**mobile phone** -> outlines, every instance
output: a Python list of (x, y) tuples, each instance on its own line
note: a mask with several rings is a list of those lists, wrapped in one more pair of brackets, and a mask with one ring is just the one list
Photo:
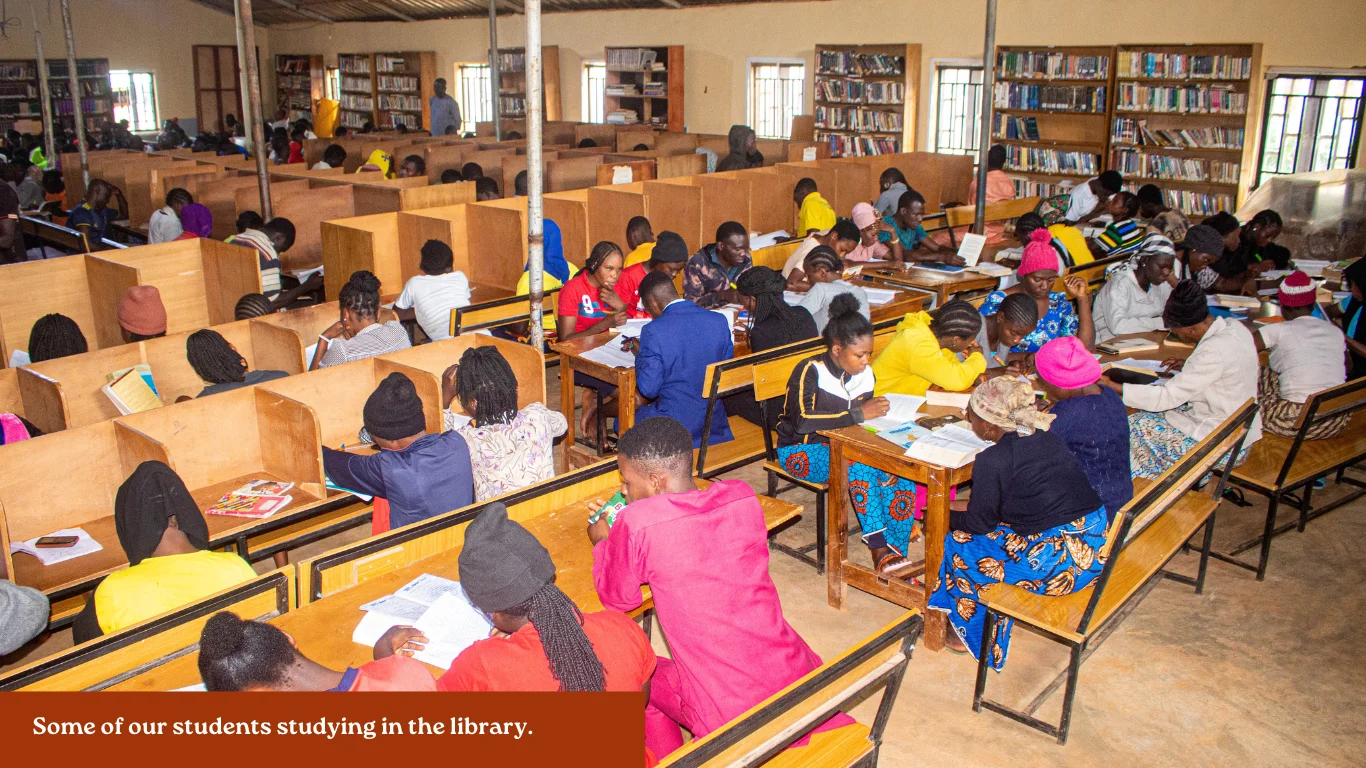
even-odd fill
[(35, 543), (36, 548), (66, 548), (74, 546), (79, 540), (79, 536), (46, 536), (38, 539)]

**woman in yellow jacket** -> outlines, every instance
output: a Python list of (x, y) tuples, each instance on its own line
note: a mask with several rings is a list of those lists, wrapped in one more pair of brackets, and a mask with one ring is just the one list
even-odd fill
[(966, 301), (955, 299), (944, 304), (932, 319), (927, 312), (909, 313), (899, 325), (897, 334), (872, 364), (876, 380), (875, 396), (891, 393), (922, 396), (932, 384), (949, 391), (964, 391), (970, 388), (986, 370), (986, 363), (976, 339), (981, 327), (982, 319), (976, 308)]

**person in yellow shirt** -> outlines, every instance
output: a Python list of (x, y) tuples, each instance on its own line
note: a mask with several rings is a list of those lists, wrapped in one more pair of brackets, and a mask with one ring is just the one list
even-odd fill
[(799, 180), (794, 188), (794, 202), (799, 207), (797, 232), (795, 234), (799, 237), (804, 237), (812, 231), (825, 231), (833, 227), (836, 221), (836, 215), (832, 207), (818, 192), (816, 182), (808, 177)]
[(626, 231), (626, 237), (627, 245), (630, 250), (624, 259), (623, 269), (639, 263), (644, 263), (650, 261), (655, 245), (655, 239), (650, 221), (645, 216), (635, 216), (629, 220)]
[[(1065, 223), (1060, 223), (1046, 227), (1052, 237), (1051, 244), (1059, 258), (1059, 274), (1064, 273), (1068, 267), (1094, 262), (1094, 257), (1087, 244), (1085, 237), (1079, 228)], [(1036, 213), (1030, 212), (1018, 217), (1015, 226), (1015, 235), (1021, 247), (1030, 243), (1030, 236), (1035, 230), (1046, 226), (1042, 217)]]
[(145, 461), (119, 487), (115, 501), (115, 525), (120, 545), (128, 558), (129, 568), (109, 574), (99, 585), (72, 630), (78, 643), (128, 627), (255, 578), (254, 568), (236, 554), (209, 551), (209, 533), (206, 521), (183, 481), (168, 465), (158, 461)]
[(982, 325), (982, 319), (976, 308), (962, 299), (954, 299), (943, 305), (932, 320), (927, 312), (908, 313), (899, 325), (897, 334), (872, 364), (876, 382), (875, 397), (890, 393), (923, 396), (932, 384), (949, 391), (964, 391), (969, 389), (986, 370), (986, 361), (976, 340)]

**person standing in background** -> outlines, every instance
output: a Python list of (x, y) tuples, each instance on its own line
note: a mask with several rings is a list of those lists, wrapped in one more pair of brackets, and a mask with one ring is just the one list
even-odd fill
[(462, 123), (460, 108), (455, 99), (447, 93), (447, 81), (443, 78), (437, 78), (434, 82), (435, 95), (430, 99), (430, 135), (435, 136), (446, 135), (449, 128), (454, 127), (457, 131)]

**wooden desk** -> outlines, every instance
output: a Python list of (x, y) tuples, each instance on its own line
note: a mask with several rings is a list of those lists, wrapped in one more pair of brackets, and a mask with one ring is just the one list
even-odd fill
[[(608, 332), (551, 344), (551, 349), (560, 354), (561, 408), (568, 424), (563, 443), (567, 456), (575, 444), (577, 420), (574, 413), (577, 400), (575, 396), (574, 372), (581, 372), (597, 380), (615, 384), (618, 388), (618, 433), (622, 434), (632, 426), (636, 407), (635, 368), (613, 368), (582, 357), (584, 353), (610, 343), (620, 345), (622, 338), (619, 333)], [(600, 445), (604, 442), (600, 434), (598, 456), (605, 455)]]
[[(335, 670), (359, 666), (373, 659), (372, 648), (351, 641), (351, 632), (363, 616), (359, 606), (395, 591), (425, 572), (458, 581), (458, 558), (461, 550), (458, 546), (311, 603), (270, 621), (296, 640), (300, 652), (316, 662)], [(527, 521), (523, 525), (547, 547), (556, 566), (556, 583), (584, 613), (603, 610), (592, 580), (593, 551), (585, 532), (588, 502), (611, 494), (594, 493)], [(170, 661), (156, 670), (111, 687), (110, 690), (170, 690), (200, 683), (196, 651)], [(800, 506), (760, 495), (767, 527), (770, 531), (795, 518), (801, 512)], [(630, 613), (634, 618), (653, 608), (648, 587), (642, 589), (643, 605)], [(698, 479), (699, 487), (706, 488), (710, 482)], [(446, 670), (428, 667), (437, 676)]]
[(1155, 331), (1151, 332), (1118, 335), (1107, 341), (1122, 340), (1140, 338), (1146, 339), (1159, 343), (1160, 349), (1117, 355), (1102, 355), (1099, 361), (1102, 366), (1121, 359), (1165, 360), (1175, 358), (1186, 360), (1193, 351), (1194, 346), (1178, 345), (1172, 345), (1164, 341), (1169, 334), (1169, 331)]
[(953, 295), (962, 292), (989, 290), (995, 289), (999, 283), (999, 278), (968, 271), (949, 273), (928, 269), (912, 267), (904, 270), (899, 270), (894, 267), (880, 267), (872, 270), (865, 269), (864, 274), (892, 286), (903, 286), (935, 294), (937, 299), (936, 306), (942, 306)]
[[(858, 425), (823, 433), (830, 441), (830, 491), (827, 504), (827, 558), (828, 602), (834, 608), (843, 609), (849, 585), (904, 607), (922, 611), (926, 617), (925, 648), (936, 651), (943, 647), (947, 622), (944, 612), (926, 610), (927, 598), (936, 588), (943, 555), (943, 541), (949, 529), (949, 491), (954, 487), (972, 479), (972, 463), (954, 470), (907, 458), (901, 448)], [(923, 521), (925, 560), (903, 578), (888, 579), (869, 568), (853, 563), (849, 556), (848, 527), (849, 511), (847, 470), (848, 462), (858, 462), (924, 485), (929, 491)], [(930, 416), (959, 412), (949, 409), (926, 409)], [(922, 576), (923, 586), (916, 586), (905, 580), (916, 575)]]

